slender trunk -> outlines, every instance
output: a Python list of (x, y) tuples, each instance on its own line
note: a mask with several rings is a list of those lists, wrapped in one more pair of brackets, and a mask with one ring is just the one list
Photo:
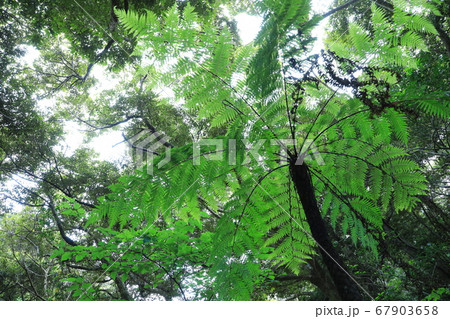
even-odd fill
[(320, 251), (325, 265), (326, 266), (342, 300), (362, 300), (362, 297), (355, 283), (347, 272), (341, 259), (331, 242), (326, 227), (319, 210), (315, 195), (314, 189), (308, 167), (305, 163), (297, 165), (293, 161), (290, 166), (290, 171), (291, 177), (300, 198), (312, 235), (314, 239), (320, 247)]

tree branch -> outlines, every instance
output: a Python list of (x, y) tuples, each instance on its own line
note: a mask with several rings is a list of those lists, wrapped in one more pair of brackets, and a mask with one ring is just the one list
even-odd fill
[(57, 214), (54, 205), (53, 201), (51, 197), (49, 197), (49, 200), (48, 205), (51, 210), (56, 223), (60, 234), (64, 241), (68, 244), (72, 246), (76, 246), (79, 245), (72, 240), (72, 239), (67, 236), (63, 227), (62, 223)]
[[(42, 181), (48, 184), (56, 189), (60, 191), (65, 195), (71, 198), (72, 198), (78, 203), (87, 207), (91, 208), (95, 208), (95, 205), (76, 199), (69, 191), (59, 186), (47, 179), (43, 177), (41, 177), (26, 169), (20, 167), (13, 162), (19, 170), (27, 175)], [(40, 196), (39, 196), (39, 197), (43, 198)]]
[(325, 18), (331, 15), (348, 7), (351, 5), (361, 1), (362, 0), (350, 0), (350, 1), (333, 9), (322, 15), (323, 18)]
[(81, 81), (83, 82), (81, 83), (85, 82), (91, 71), (93, 67), (102, 57), (102, 56), (106, 54), (115, 41), (114, 39), (110, 39), (102, 51), (99, 54), (98, 53), (94, 59), (94, 61), (89, 64), (87, 68), (86, 72)]
[(78, 117), (77, 118), (79, 121), (87, 125), (95, 130), (99, 130), (111, 128), (118, 125), (125, 123), (132, 119), (140, 118), (140, 116), (132, 115), (127, 115), (124, 119), (113, 123), (107, 124), (104, 126), (97, 126), (88, 122), (88, 121), (82, 119)]
[(66, 264), (66, 266), (68, 266), (70, 268), (82, 270), (91, 271), (99, 271), (103, 269), (100, 267), (96, 267), (94, 268), (82, 266), (70, 264)]
[(181, 285), (175, 277), (173, 277), (171, 273), (163, 266), (158, 262), (152, 259), (144, 253), (142, 253), (143, 256), (155, 264), (165, 272), (169, 277), (178, 287), (181, 293), (183, 298), (185, 301), (187, 300), (183, 289)]

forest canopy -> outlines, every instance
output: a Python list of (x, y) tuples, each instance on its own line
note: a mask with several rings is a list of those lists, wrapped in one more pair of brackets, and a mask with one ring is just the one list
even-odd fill
[[(325, 6), (310, 0), (195, 0), (191, 1), (83, 0), (26, 1), (0, 0), (0, 300), (450, 300), (449, 246), (450, 72), (450, 5), (444, 0), (333, 0)], [(251, 42), (242, 41), (243, 33), (250, 33), (250, 17), (261, 18), (258, 34)], [(101, 147), (111, 142), (115, 149), (128, 150), (126, 155)]]

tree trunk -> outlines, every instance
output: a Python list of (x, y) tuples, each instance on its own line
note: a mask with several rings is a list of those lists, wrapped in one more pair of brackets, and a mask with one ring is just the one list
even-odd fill
[(121, 275), (119, 274), (117, 274), (114, 280), (121, 298), (123, 300), (129, 301), (133, 301), (133, 299), (129, 293), (124, 283), (119, 276)]
[(310, 282), (318, 287), (322, 294), (330, 301), (338, 301), (342, 300), (336, 287), (328, 271), (324, 266), (322, 260), (318, 260), (322, 257), (318, 256), (313, 258), (312, 258), (307, 261), (311, 269), (311, 278)]
[(296, 165), (294, 160), (290, 165), (290, 172), (292, 180), (295, 186), (304, 210), (311, 232), (312, 236), (319, 246), (323, 260), (338, 291), (339, 295), (342, 300), (361, 300), (363, 299), (355, 283), (345, 269), (343, 262), (332, 244), (317, 204), (314, 188), (307, 164)]

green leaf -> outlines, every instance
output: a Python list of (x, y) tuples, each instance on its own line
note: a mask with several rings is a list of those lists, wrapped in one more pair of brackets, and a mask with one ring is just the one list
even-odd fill
[(61, 257), (61, 261), (65, 261), (71, 259), (72, 255), (72, 252), (67, 252), (63, 253)]
[(78, 262), (82, 260), (86, 257), (87, 254), (78, 254), (77, 256), (76, 254), (75, 261)]

